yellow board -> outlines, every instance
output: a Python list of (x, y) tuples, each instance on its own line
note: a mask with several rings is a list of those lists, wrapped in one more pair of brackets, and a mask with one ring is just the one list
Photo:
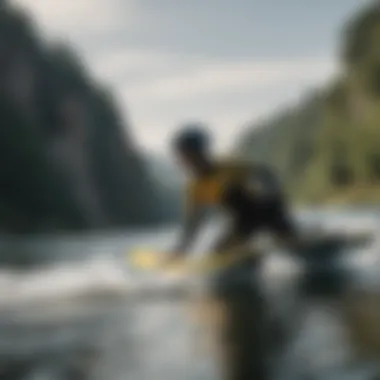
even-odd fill
[(238, 254), (237, 253), (231, 254), (208, 254), (204, 257), (199, 258), (179, 259), (169, 263), (165, 262), (166, 255), (156, 251), (145, 249), (138, 249), (127, 253), (127, 261), (134, 267), (146, 271), (161, 271), (177, 273), (194, 273), (209, 272), (224, 268), (252, 255), (252, 253)]

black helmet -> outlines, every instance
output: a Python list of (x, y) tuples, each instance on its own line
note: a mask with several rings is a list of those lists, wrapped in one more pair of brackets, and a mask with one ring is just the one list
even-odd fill
[(173, 145), (175, 149), (180, 151), (189, 152), (199, 153), (207, 151), (209, 147), (210, 141), (210, 137), (206, 129), (200, 124), (187, 124), (178, 132), (173, 141)]

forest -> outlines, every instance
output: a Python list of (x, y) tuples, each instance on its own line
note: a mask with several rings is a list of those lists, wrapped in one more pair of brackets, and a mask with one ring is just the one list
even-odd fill
[(380, 8), (377, 1), (373, 3), (347, 22), (340, 38), (340, 50), (337, 58), (340, 64), (340, 73), (324, 88), (310, 90), (309, 94), (297, 104), (269, 117), (264, 121), (249, 126), (238, 141), (238, 149), (243, 151), (245, 156), (251, 159), (271, 166), (276, 170), (284, 183), (290, 197), (296, 202), (304, 204), (362, 204), (380, 201), (380, 49)]

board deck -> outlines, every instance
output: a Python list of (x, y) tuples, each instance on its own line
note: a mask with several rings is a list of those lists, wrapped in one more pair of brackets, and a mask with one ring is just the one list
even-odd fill
[(206, 273), (229, 266), (245, 258), (251, 257), (253, 253), (239, 254), (232, 254), (232, 253), (220, 255), (209, 253), (195, 258), (189, 255), (189, 258), (179, 259), (169, 263), (165, 262), (166, 255), (158, 251), (146, 249), (135, 249), (127, 254), (127, 261), (135, 268), (144, 271), (159, 271), (181, 273)]

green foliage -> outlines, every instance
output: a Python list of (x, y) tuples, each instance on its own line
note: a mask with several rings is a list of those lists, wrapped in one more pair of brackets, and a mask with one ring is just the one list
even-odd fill
[[(348, 203), (351, 199), (356, 202), (365, 201), (362, 197), (374, 198), (369, 188), (378, 189), (380, 181), (380, 56), (380, 6), (375, 2), (371, 6), (363, 10), (346, 28), (343, 41), (343, 70), (339, 78), (322, 91), (260, 125), (251, 127), (239, 145), (248, 157), (271, 165), (277, 168), (294, 200), (308, 202), (326, 202), (340, 194)], [(365, 187), (366, 191), (356, 191)]]
[(242, 150), (246, 156), (253, 160), (271, 165), (279, 172), (284, 182), (287, 183), (291, 182), (303, 173), (306, 169), (308, 163), (312, 160), (316, 153), (315, 141), (321, 116), (321, 98), (319, 94), (313, 94), (306, 102), (293, 109), (284, 112), (274, 118), (251, 130), (242, 138)]

